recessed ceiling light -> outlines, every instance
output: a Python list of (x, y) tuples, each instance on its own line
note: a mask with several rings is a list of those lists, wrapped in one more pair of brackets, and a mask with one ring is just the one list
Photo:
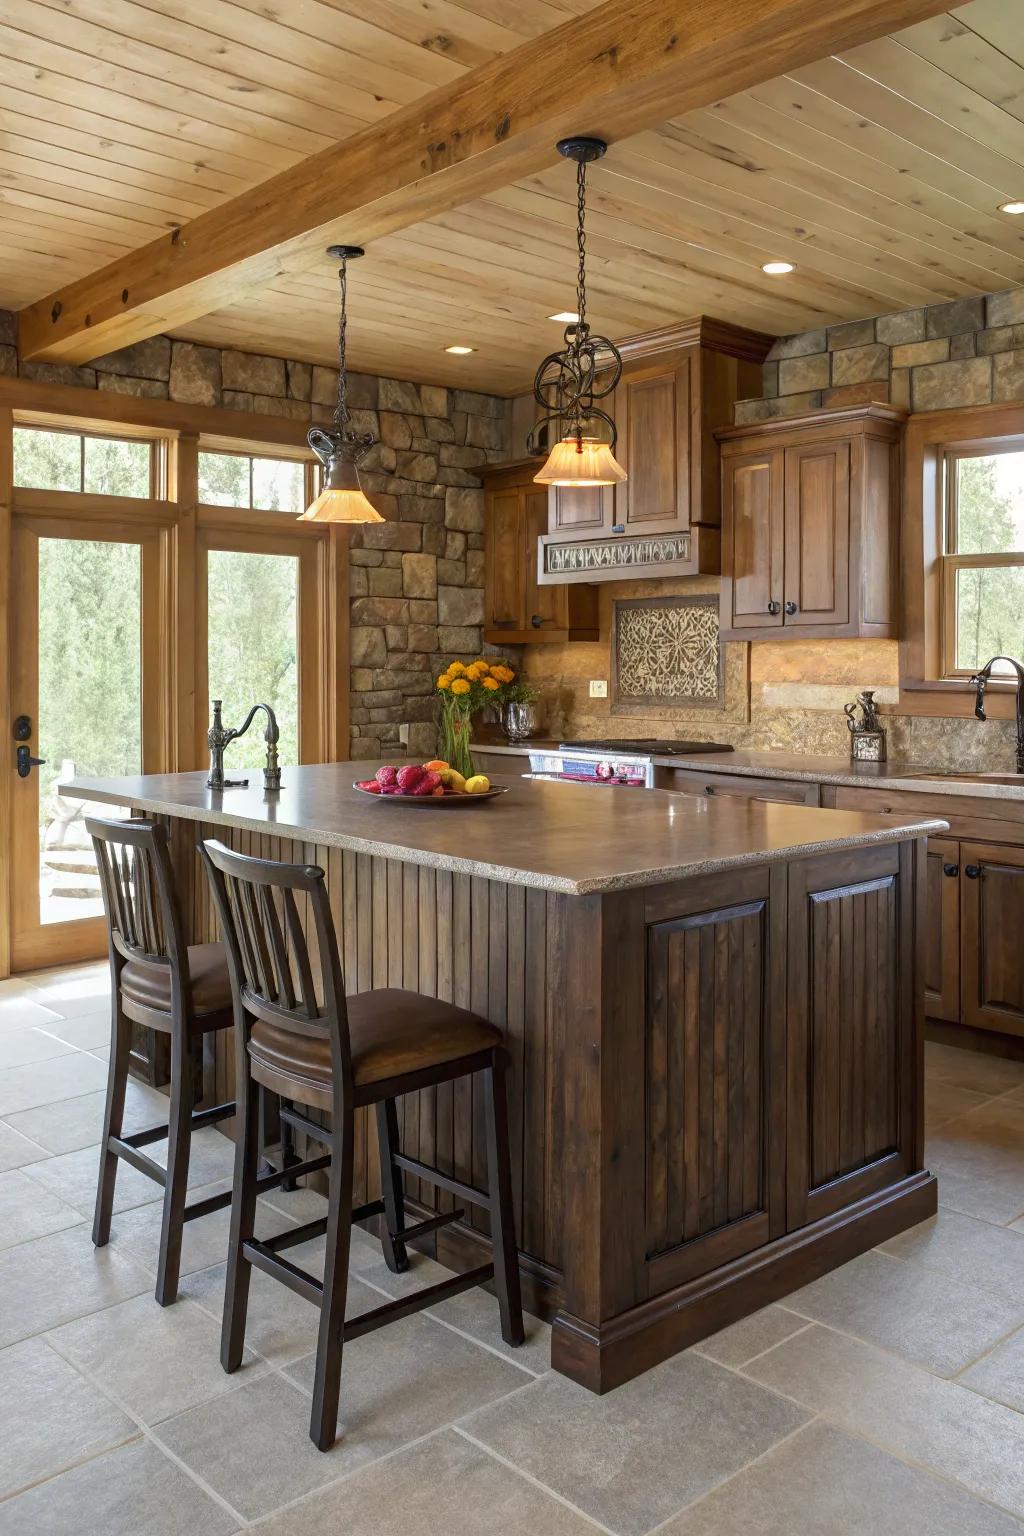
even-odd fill
[(577, 323), (580, 319), (578, 312), (562, 311), (551, 315), (548, 318), (553, 321), (566, 324)]
[(762, 264), (762, 271), (768, 275), (783, 275), (791, 273), (795, 270), (794, 264), (784, 261), (770, 261)]
[(999, 205), (999, 211), (1009, 215), (1020, 215), (1024, 214), (1024, 201), (1016, 200), (1012, 200)]
[(444, 350), (448, 353), (458, 355), (467, 355), (477, 350), (470, 346), (457, 344), (447, 346)]

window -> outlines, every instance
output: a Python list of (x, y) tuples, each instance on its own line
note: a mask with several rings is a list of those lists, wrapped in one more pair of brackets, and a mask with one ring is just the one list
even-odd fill
[[(240, 550), (210, 549), (207, 558), (207, 648), (209, 697), (222, 699), (224, 724), (238, 727), (253, 704), (263, 701), (273, 707), (280, 730), (279, 751), (282, 764), (292, 765), (300, 761), (298, 732), (299, 698), (298, 624), (299, 562), (296, 556)], [(229, 768), (262, 768), (265, 761), (265, 720), (261, 715), (244, 738), (230, 745)]]
[(301, 514), (312, 499), (307, 484), (307, 463), (303, 460), (268, 457), (229, 452), (200, 451), (198, 458), (199, 501), (207, 505)]
[[(942, 603), (942, 648), (944, 676), (951, 678), (969, 676), (996, 654), (1024, 657), (1024, 448), (1016, 444), (979, 453), (951, 452), (945, 456), (945, 514)], [(1005, 664), (993, 670), (1010, 674), (1013, 670)]]
[(155, 456), (152, 441), (76, 432), (68, 430), (16, 427), (14, 431), (14, 484), (22, 488), (143, 498), (154, 496)]

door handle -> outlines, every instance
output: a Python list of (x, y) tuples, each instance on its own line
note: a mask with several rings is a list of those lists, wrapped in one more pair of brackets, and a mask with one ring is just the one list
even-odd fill
[(791, 616), (796, 614), (797, 610), (797, 605), (795, 601), (790, 600), (785, 603), (785, 610), (786, 614)]
[(976, 880), (980, 878), (982, 874), (982, 870), (980, 866), (972, 864), (965, 865), (965, 873), (968, 879)]
[(947, 877), (953, 878), (959, 875), (959, 865), (955, 863), (943, 863), (943, 874)]
[(17, 747), (16, 754), (16, 763), (18, 775), (22, 778), (28, 777), (32, 768), (43, 765), (46, 760), (31, 755), (29, 747), (23, 744)]
[(775, 616), (779, 614), (781, 610), (781, 605), (778, 600), (773, 599), (768, 602), (767, 610), (770, 615)]

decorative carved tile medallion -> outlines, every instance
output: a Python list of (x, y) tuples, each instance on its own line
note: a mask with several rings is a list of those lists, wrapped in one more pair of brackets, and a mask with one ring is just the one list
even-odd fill
[(687, 531), (680, 534), (571, 542), (550, 542), (543, 545), (545, 574), (562, 575), (583, 572), (613, 570), (665, 565), (688, 561), (690, 557), (690, 536)]
[(724, 704), (723, 648), (720, 639), (720, 612), (718, 595), (704, 594), (695, 596), (621, 600), (614, 603), (613, 647), (614, 706), (623, 707), (649, 705), (722, 708)]

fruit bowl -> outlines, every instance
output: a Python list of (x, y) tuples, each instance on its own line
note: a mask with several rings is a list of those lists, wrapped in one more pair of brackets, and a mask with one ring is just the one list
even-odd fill
[(403, 803), (435, 806), (473, 803), (495, 798), (508, 792), (506, 787), (492, 787), (486, 775), (476, 774), (467, 779), (443, 760), (433, 759), (427, 763), (383, 764), (372, 779), (354, 781), (353, 788), (359, 793), (379, 799), (397, 800)]
[(369, 799), (400, 806), (420, 808), (446, 809), (484, 803), (502, 796), (509, 792), (508, 786), (493, 786), (487, 791), (469, 794), (465, 793), (440, 796), (427, 795), (419, 796), (410, 794), (396, 795), (383, 794), (362, 788), (360, 782), (354, 782), (353, 787), (357, 792)]

